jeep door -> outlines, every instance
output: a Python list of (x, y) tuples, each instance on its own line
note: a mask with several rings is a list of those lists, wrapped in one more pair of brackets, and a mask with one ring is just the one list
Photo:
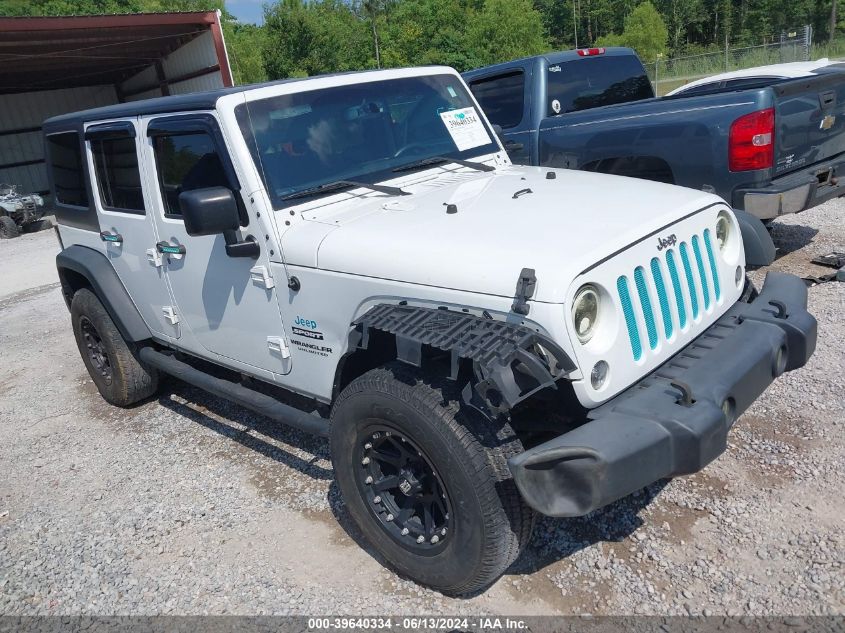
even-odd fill
[(182, 216), (179, 196), (183, 192), (214, 187), (226, 187), (232, 191), (239, 205), (241, 228), (226, 237), (243, 241), (263, 237), (256, 217), (250, 217), (240, 191), (240, 184), (215, 117), (210, 112), (142, 118), (145, 161), (149, 167), (148, 185), (155, 210), (154, 215), (160, 241), (157, 247), (163, 251), (165, 273), (173, 293), (179, 319), (190, 333), (183, 333), (182, 347), (199, 355), (212, 358), (216, 355), (229, 366), (242, 368), (248, 372), (257, 369), (272, 373), (265, 378), (272, 379), (291, 370), (291, 359), (273, 283), (259, 273), (270, 269), (267, 250), (258, 239), (259, 252), (256, 258), (228, 256), (224, 234), (192, 236), (187, 233)]
[(157, 238), (151, 210), (155, 207), (151, 198), (142, 188), (143, 174), (143, 161), (139, 161), (137, 119), (88, 124), (85, 128), (86, 153), (92, 181), (91, 185), (101, 230), (100, 236), (110, 261), (144, 320), (152, 332), (167, 339), (177, 339), (180, 335), (179, 323), (167, 316), (171, 313), (171, 296), (154, 248)]

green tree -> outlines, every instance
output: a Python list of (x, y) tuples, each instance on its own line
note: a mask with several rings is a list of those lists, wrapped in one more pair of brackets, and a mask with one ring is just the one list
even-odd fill
[(237, 85), (267, 81), (267, 75), (264, 65), (263, 51), (266, 46), (266, 33), (264, 28), (251, 24), (242, 24), (236, 21), (225, 21), (223, 27), (227, 48), (229, 53), (234, 81)]
[(473, 20), (476, 12), (473, 3), (461, 0), (402, 0), (394, 4), (386, 15), (382, 40), (382, 65), (388, 67), (414, 66), (429, 64), (442, 64), (465, 70), (482, 64), (480, 59), (468, 44), (466, 35), (467, 23)]
[(285, 0), (265, 8), (265, 19), (266, 41), (263, 52), (265, 69), (269, 78), (273, 79), (372, 68), (376, 66), (372, 42), (371, 28), (367, 21), (358, 11), (356, 5), (350, 5), (338, 0), (317, 0), (306, 3), (301, 0)]
[(466, 41), (469, 48), (480, 59), (482, 64), (490, 64), (549, 51), (549, 43), (544, 33), (541, 15), (534, 8), (530, 0), (485, 0), (481, 10), (473, 14), (467, 26), (467, 36)]
[(645, 63), (653, 62), (660, 55), (665, 54), (668, 40), (668, 30), (663, 20), (652, 3), (647, 0), (636, 8), (625, 18), (624, 29), (621, 34), (611, 34), (598, 39), (597, 44), (603, 46), (625, 46), (633, 48)]

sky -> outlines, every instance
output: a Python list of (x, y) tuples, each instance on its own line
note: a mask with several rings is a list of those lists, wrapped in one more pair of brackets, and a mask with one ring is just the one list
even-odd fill
[(263, 22), (263, 4), (265, 0), (225, 0), (225, 5), (228, 11), (237, 17), (240, 22), (260, 24)]

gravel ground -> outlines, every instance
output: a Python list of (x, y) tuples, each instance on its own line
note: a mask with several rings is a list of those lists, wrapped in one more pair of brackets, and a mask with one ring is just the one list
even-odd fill
[[(737, 423), (726, 454), (699, 474), (658, 484), (582, 519), (540, 519), (527, 555), (489, 591), (470, 600), (452, 600), (396, 577), (361, 547), (333, 484), (326, 443), (280, 426), (171, 379), (156, 399), (124, 411), (101, 401), (78, 355), (54, 273), (47, 277), (57, 245), (51, 231), (0, 243), (4, 274), (0, 292), (0, 386), (0, 426), (0, 614), (469, 614), (673, 614), (800, 615), (845, 613), (845, 506), (845, 440), (843, 436), (845, 345), (845, 284), (829, 283), (810, 289), (810, 306), (819, 321), (819, 346), (807, 367), (779, 379)], [(827, 272), (808, 263), (812, 256), (845, 246), (845, 202), (836, 201), (777, 223), (773, 232), (781, 254), (773, 268), (803, 274)]]

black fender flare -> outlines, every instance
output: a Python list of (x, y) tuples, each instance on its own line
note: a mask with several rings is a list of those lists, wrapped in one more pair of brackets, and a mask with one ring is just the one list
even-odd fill
[(63, 292), (67, 301), (78, 288), (68, 273), (69, 270), (87, 280), (88, 285), (102, 303), (125, 340), (131, 342), (137, 342), (149, 339), (153, 336), (127, 291), (107, 257), (98, 251), (79, 245), (72, 245), (60, 252), (56, 258), (56, 265)]
[[(460, 358), (472, 361), (476, 380), (463, 388), (464, 401), (484, 412), (495, 416), (508, 410), (546, 387), (557, 389), (556, 382), (576, 369), (575, 363), (559, 345), (543, 334), (526, 326), (442, 308), (438, 309), (400, 304), (377, 304), (355, 321), (350, 336), (349, 352), (367, 347), (371, 330), (379, 330), (395, 335), (397, 359), (417, 367), (421, 366), (423, 344), (451, 353), (450, 380), (458, 380)], [(531, 381), (528, 385), (517, 380), (514, 370), (515, 365), (521, 366), (523, 376)], [(537, 353), (538, 345), (550, 359), (547, 364)]]
[(770, 234), (761, 220), (746, 211), (738, 209), (732, 209), (739, 224), (745, 251), (746, 266), (767, 266), (774, 262), (776, 252), (776, 248)]

